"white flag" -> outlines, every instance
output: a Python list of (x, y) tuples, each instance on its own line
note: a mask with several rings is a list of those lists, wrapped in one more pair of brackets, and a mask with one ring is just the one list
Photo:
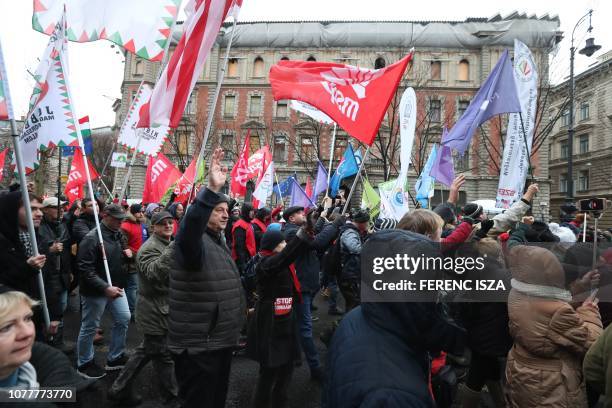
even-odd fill
[(138, 135), (137, 131), (141, 133), (141, 139), (138, 145), (138, 151), (146, 155), (156, 156), (169, 134), (169, 128), (164, 126), (152, 128), (141, 128), (137, 129), (136, 126), (139, 120), (140, 109), (149, 99), (152, 93), (152, 86), (146, 83), (142, 83), (135, 96), (121, 128), (118, 140), (118, 143), (132, 149), (136, 149)]
[(331, 118), (324, 113), (318, 109), (307, 103), (300, 101), (295, 100), (291, 100), (290, 107), (294, 110), (302, 113), (310, 117), (316, 121), (321, 122), (327, 124), (332, 124), (335, 122)]
[(274, 162), (270, 162), (263, 176), (256, 187), (253, 193), (253, 197), (257, 199), (259, 206), (264, 206), (268, 198), (272, 195), (274, 182)]
[(409, 211), (408, 204), (408, 200), (406, 196), (406, 192), (405, 181), (403, 186), (401, 186), (399, 181), (396, 179), (379, 184), (379, 190), (381, 201), (381, 217), (394, 219), (398, 221)]
[[(521, 116), (517, 113), (510, 113), (507, 134), (505, 143), (496, 200), (496, 207), (506, 209), (521, 198), (528, 171), (529, 161), (528, 154), (531, 153), (537, 104), (537, 95), (538, 77), (535, 64), (531, 53), (526, 45), (515, 39), (514, 62), (514, 77), (521, 108), (523, 122), (521, 125)], [(523, 125), (527, 141), (528, 151), (525, 145), (525, 136), (523, 132)]]
[(75, 121), (68, 90), (67, 57), (67, 41), (65, 35), (65, 26), (63, 18), (56, 26), (34, 76), (36, 83), (30, 101), (29, 113), (19, 139), (25, 168), (27, 173), (31, 172), (38, 167), (38, 152), (54, 146), (63, 146), (68, 145), (77, 140)]

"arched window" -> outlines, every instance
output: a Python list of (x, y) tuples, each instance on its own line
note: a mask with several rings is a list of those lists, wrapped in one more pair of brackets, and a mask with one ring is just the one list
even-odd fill
[(316, 58), (315, 57), (311, 55), (311, 57), (310, 55), (307, 59), (307, 61), (315, 62), (316, 60)]
[(230, 77), (237, 77), (238, 75), (238, 59), (236, 58), (230, 58), (228, 62), (228, 68), (227, 75)]
[(290, 59), (286, 56), (284, 56), (279, 60), (287, 61)]
[(380, 69), (385, 67), (386, 66), (386, 62), (384, 58), (382, 57), (378, 57), (375, 61), (374, 68), (376, 69)]
[(457, 79), (460, 81), (468, 81), (469, 79), (469, 62), (464, 59), (459, 62), (458, 69), (458, 74)]
[(144, 74), (144, 62), (142, 59), (138, 58), (135, 60), (134, 67), (134, 75), (139, 75), (139, 76)]
[(253, 71), (253, 77), (263, 77), (264, 75), (264, 62), (262, 58), (261, 57), (257, 57), (254, 62)]
[(430, 79), (435, 80), (440, 80), (441, 78), (441, 62), (439, 61), (433, 61), (431, 62), (430, 71)]

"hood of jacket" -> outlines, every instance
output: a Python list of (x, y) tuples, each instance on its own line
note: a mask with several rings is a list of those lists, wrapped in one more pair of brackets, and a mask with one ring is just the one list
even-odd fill
[(564, 270), (559, 260), (552, 252), (547, 249), (530, 245), (518, 245), (511, 248), (509, 256), (507, 258), (512, 278), (524, 283), (535, 285), (554, 287), (562, 289), (565, 289), (565, 275)]
[(0, 233), (14, 245), (20, 244), (18, 230), (19, 229), (18, 222), (18, 212), (21, 205), (21, 191), (15, 191), (2, 194), (0, 194), (0, 214), (3, 214), (0, 218)]

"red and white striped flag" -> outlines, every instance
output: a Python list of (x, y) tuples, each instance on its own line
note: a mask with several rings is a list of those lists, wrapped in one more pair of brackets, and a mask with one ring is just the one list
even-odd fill
[(149, 102), (143, 105), (140, 112), (140, 119), (136, 127), (150, 128), (160, 126), (177, 127), (183, 114), (189, 96), (201, 72), (223, 22), (231, 12), (235, 19), (243, 0), (190, 0), (185, 9), (187, 17), (184, 27), (184, 32), (169, 62), (155, 86)]

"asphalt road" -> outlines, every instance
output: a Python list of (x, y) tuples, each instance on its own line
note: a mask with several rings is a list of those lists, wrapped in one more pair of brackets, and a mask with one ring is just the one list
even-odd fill
[[(233, 360), (226, 408), (246, 408), (250, 406), (258, 375), (258, 364), (242, 355), (238, 354)], [(295, 368), (289, 393), (291, 408), (315, 408), (320, 407), (321, 389), (317, 383), (310, 380), (310, 374), (307, 364), (303, 360), (303, 366)], [(136, 391), (143, 399), (142, 408), (160, 408), (164, 407), (159, 391), (159, 383), (150, 363), (141, 372), (136, 382)], [(83, 394), (82, 406), (87, 408), (120, 406), (112, 404), (105, 395), (118, 373), (112, 373), (101, 379), (93, 386)], [(314, 334), (322, 363), (325, 363), (326, 348), (319, 338), (319, 334), (333, 322), (337, 317), (328, 315), (326, 300), (319, 295), (315, 298), (315, 304), (320, 309), (313, 314), (319, 317), (319, 321), (313, 322)], [(80, 317), (78, 311), (78, 296), (71, 296), (70, 301), (71, 305), (66, 313), (65, 322), (65, 340), (74, 344), (77, 340), (80, 323)], [(103, 318), (102, 323), (106, 338), (104, 344), (95, 347), (95, 359), (100, 366), (104, 367), (112, 323), (108, 311)], [(142, 337), (137, 329), (136, 324), (131, 323), (128, 331), (127, 348), (128, 355), (141, 341)], [(76, 366), (76, 356), (71, 357)]]

